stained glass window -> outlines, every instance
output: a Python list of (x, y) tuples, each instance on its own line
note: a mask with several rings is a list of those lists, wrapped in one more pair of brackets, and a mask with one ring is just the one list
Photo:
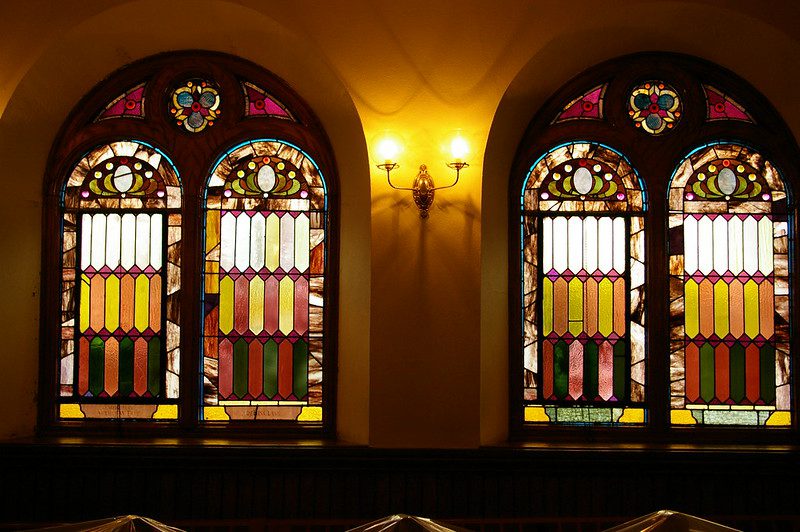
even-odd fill
[(739, 144), (719, 143), (697, 149), (679, 165), (671, 181), (669, 201), (671, 300), (672, 315), (671, 384), (672, 424), (677, 424), (790, 426), (791, 421), (789, 314), (790, 275), (789, 270), (790, 229), (785, 188), (778, 170), (759, 153)]
[(524, 351), (524, 417), (528, 423), (641, 424), (645, 419), (644, 290), (644, 221), (641, 213), (647, 208), (644, 188), (631, 164), (617, 151), (597, 143), (575, 142), (551, 150), (540, 158), (531, 169), (523, 186), (521, 229)]
[(177, 125), (192, 133), (197, 133), (214, 124), (221, 112), (221, 100), (219, 88), (215, 82), (202, 79), (193, 79), (183, 83), (172, 92), (170, 111), (173, 115)]
[(718, 89), (709, 85), (703, 85), (703, 89), (706, 97), (707, 109), (707, 118), (709, 121), (724, 120), (739, 120), (747, 122), (754, 122), (752, 118), (745, 108), (729, 96)]
[(325, 183), (314, 161), (301, 150), (290, 144), (276, 140), (259, 140), (246, 143), (228, 152), (217, 164), (208, 183), (206, 203), (203, 359), (203, 419), (208, 421), (256, 419), (285, 420), (318, 423), (322, 420), (323, 309), (325, 285), (328, 216)]
[(144, 100), (145, 83), (141, 83), (127, 91), (110, 102), (97, 117), (95, 121), (105, 120), (105, 119), (122, 117), (135, 118), (144, 118)]
[(554, 123), (578, 119), (603, 119), (603, 102), (607, 83), (594, 88), (565, 105), (554, 121)]
[(295, 121), (295, 119), (285, 106), (275, 98), (266, 92), (265, 90), (250, 82), (242, 82), (242, 88), (244, 92), (245, 100), (245, 116), (270, 116)]
[(81, 418), (129, 418), (176, 419), (178, 414), (180, 316), (177, 301), (180, 292), (181, 188), (177, 172), (163, 152), (139, 141), (119, 141), (98, 147), (84, 156), (73, 170), (63, 190), (60, 381), (59, 414), (62, 419)]
[(661, 81), (649, 81), (634, 88), (630, 95), (628, 105), (628, 112), (636, 127), (652, 135), (658, 135), (675, 126), (682, 114), (682, 101), (675, 89)]

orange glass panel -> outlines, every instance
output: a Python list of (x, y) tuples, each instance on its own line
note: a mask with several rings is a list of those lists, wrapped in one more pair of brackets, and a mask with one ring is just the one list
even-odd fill
[(763, 281), (759, 287), (759, 303), (760, 331), (761, 335), (768, 339), (772, 337), (774, 332), (774, 314), (775, 310), (774, 299), (774, 285), (768, 281)]
[(120, 302), (121, 307), (120, 318), (120, 328), (125, 332), (129, 331), (133, 328), (134, 320), (134, 307), (135, 281), (132, 275), (123, 275), (121, 279), (120, 288), (121, 295)]
[(150, 306), (149, 313), (149, 327), (156, 333), (160, 332), (161, 328), (161, 305), (162, 301), (161, 294), (161, 276), (155, 274), (151, 279), (150, 283), (149, 306)]
[[(553, 344), (548, 341), (544, 341), (542, 345), (543, 371), (542, 381), (543, 397), (546, 399), (552, 397), (553, 393)], [(88, 350), (88, 343), (87, 345), (87, 352)]]
[(730, 330), (731, 335), (735, 338), (740, 338), (744, 333), (744, 297), (743, 284), (737, 280), (733, 280), (729, 286), (729, 308)]
[(139, 396), (143, 395), (147, 392), (148, 378), (148, 344), (146, 339), (140, 337), (135, 340), (134, 345), (134, 371), (133, 380), (134, 390)]
[(90, 326), (93, 331), (98, 332), (104, 327), (105, 315), (105, 280), (101, 275), (95, 274), (92, 278), (90, 284)]
[(106, 393), (112, 397), (118, 390), (119, 366), (119, 342), (114, 338), (109, 338), (105, 343), (105, 354), (104, 363), (105, 367), (104, 376), (104, 385)]
[(557, 278), (554, 283), (553, 311), (554, 315), (553, 321), (554, 331), (558, 336), (562, 335), (567, 332), (568, 322), (567, 289), (568, 285), (564, 278)]
[(754, 344), (751, 344), (746, 347), (745, 353), (746, 363), (746, 373), (745, 378), (747, 399), (753, 404), (760, 398), (760, 354), (758, 346)]
[(584, 329), (587, 335), (592, 335), (597, 332), (598, 318), (598, 288), (597, 281), (592, 278), (588, 278), (584, 284)]
[(715, 349), (715, 396), (719, 401), (723, 403), (729, 399), (730, 393), (730, 357), (729, 348), (723, 344), (719, 344)]
[(625, 335), (626, 327), (626, 297), (625, 282), (624, 278), (618, 278), (614, 283), (614, 332), (621, 336)]
[(685, 379), (686, 385), (685, 394), (689, 402), (694, 402), (698, 400), (700, 395), (700, 381), (699, 358), (699, 347), (693, 343), (689, 343), (685, 349)]

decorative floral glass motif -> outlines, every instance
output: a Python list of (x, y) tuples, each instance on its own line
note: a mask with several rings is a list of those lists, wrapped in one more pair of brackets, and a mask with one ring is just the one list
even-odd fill
[(174, 116), (178, 126), (182, 126), (188, 131), (194, 133), (200, 132), (208, 126), (213, 126), (214, 122), (221, 113), (220, 106), (221, 100), (218, 87), (210, 81), (196, 79), (188, 81), (173, 91), (170, 111)]
[(739, 120), (753, 123), (754, 121), (744, 107), (723, 92), (709, 85), (703, 85), (703, 89), (706, 97), (707, 107), (707, 118), (709, 121), (722, 120)]
[(178, 174), (166, 156), (155, 148), (138, 141), (118, 141), (98, 148), (87, 154), (72, 171), (63, 192), (62, 289), (59, 417), (63, 419), (80, 418), (176, 419), (178, 414), (180, 310), (177, 300), (180, 289), (181, 192)]
[(680, 164), (670, 184), (670, 199), (671, 349), (671, 417), (673, 425), (750, 425), (791, 426), (790, 381), (789, 306), (790, 278), (788, 253), (790, 242), (787, 197), (781, 177), (773, 165), (758, 153), (738, 144), (720, 143), (699, 148)]
[(230, 151), (217, 164), (208, 183), (206, 206), (203, 360), (204, 397), (202, 409), (203, 420), (293, 420), (319, 424), (322, 419), (323, 304), (326, 261), (327, 206), (324, 181), (316, 165), (305, 153), (293, 146), (277, 140), (259, 140), (244, 144)]
[(660, 81), (649, 81), (635, 88), (631, 93), (628, 104), (628, 112), (635, 125), (650, 134), (657, 135), (674, 127), (682, 113), (682, 103), (676, 91), (671, 87)]
[(241, 82), (245, 97), (245, 116), (271, 116), (295, 121), (294, 117), (283, 104), (269, 94), (263, 89), (250, 82)]
[(522, 210), (523, 344), (525, 422), (533, 423), (644, 424), (645, 418), (644, 291), (644, 220), (639, 213), (645, 209), (645, 196), (640, 180), (626, 159), (616, 151), (596, 143), (574, 142), (554, 149), (542, 156), (532, 168), (523, 187)]
[(603, 119), (603, 106), (604, 94), (608, 84), (604, 84), (594, 88), (565, 105), (559, 114), (553, 122), (554, 123), (577, 119)]
[(125, 117), (140, 118), (144, 118), (144, 99), (145, 83), (141, 83), (113, 100), (104, 109), (96, 118), (95, 122), (111, 118)]

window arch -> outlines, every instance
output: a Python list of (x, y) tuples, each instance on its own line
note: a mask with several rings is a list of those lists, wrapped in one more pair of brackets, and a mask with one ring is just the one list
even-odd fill
[[(42, 362), (40, 429), (53, 431), (76, 426), (85, 431), (136, 420), (136, 426), (162, 432), (195, 426), (243, 425), (329, 433), (333, 426), (333, 387), (322, 380), (335, 365), (334, 322), (330, 308), (336, 289), (336, 169), (327, 137), (309, 107), (279, 79), (255, 65), (221, 53), (183, 52), (161, 55), (132, 64), (111, 75), (83, 99), (59, 132), (48, 163), (43, 277)], [(250, 265), (235, 273), (245, 280), (269, 278), (279, 281), (278, 306), (270, 311), (262, 300), (263, 324), (278, 320), (280, 331), (240, 331), (240, 322), (254, 311), (237, 291), (228, 292), (230, 256), (237, 268), (245, 245), (257, 232), (236, 232), (229, 242), (228, 217), (243, 213), (273, 227), (271, 215), (279, 217), (277, 239), (265, 233), (259, 249), (278, 250), (279, 268), (265, 273)], [(240, 337), (276, 343), (277, 374), (266, 374), (267, 358), (262, 359), (263, 392), (275, 378), (281, 395), (241, 395), (239, 345), (233, 347), (233, 364), (225, 366), (227, 349), (213, 350), (208, 315), (216, 316), (217, 333), (225, 327), (218, 320), (232, 318)], [(213, 392), (230, 375), (233, 388), (222, 408)], [(250, 162), (266, 170), (249, 173)], [(292, 240), (291, 266), (285, 246)], [(292, 348), (287, 359), (285, 342)], [(206, 247), (216, 238), (218, 246)]]
[[(517, 151), (510, 190), (510, 286), (510, 311), (511, 433), (526, 434), (548, 424), (569, 431), (571, 425), (622, 426), (679, 437), (687, 427), (714, 426), (717, 433), (731, 435), (742, 425), (777, 427), (796, 426), (790, 331), (796, 327), (791, 266), (797, 260), (792, 233), (795, 208), (789, 192), (797, 178), (800, 150), (785, 124), (766, 100), (737, 76), (705, 61), (675, 54), (647, 53), (618, 58), (591, 69), (563, 86), (534, 117)], [(631, 345), (642, 346), (638, 356), (632, 346), (624, 362), (631, 365), (624, 402), (612, 404), (615, 394), (586, 399), (586, 382), (594, 392), (594, 376), (586, 371), (587, 354), (594, 361), (592, 342), (602, 341), (586, 317), (587, 286), (571, 290), (572, 277), (592, 279), (584, 262), (576, 273), (570, 262), (570, 230), (601, 216), (619, 217), (641, 225), (641, 275), (628, 262), (625, 281), (633, 287), (642, 279), (640, 294), (629, 293), (626, 319)], [(576, 145), (585, 152), (599, 146), (618, 154), (640, 178), (643, 202), (640, 214), (589, 198), (599, 189), (592, 172), (563, 171)], [(566, 253), (566, 278), (547, 253)], [(613, 223), (611, 231), (597, 231), (615, 252)], [(627, 258), (634, 260), (635, 239), (631, 237)], [(575, 257), (595, 250), (575, 247)]]

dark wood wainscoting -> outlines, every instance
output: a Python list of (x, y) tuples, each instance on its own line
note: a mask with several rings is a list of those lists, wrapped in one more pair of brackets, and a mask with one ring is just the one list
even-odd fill
[(439, 518), (483, 530), (596, 530), (658, 509), (669, 508), (742, 526), (749, 530), (800, 530), (800, 454), (794, 447), (693, 449), (688, 447), (516, 447), (469, 450), (391, 450), (329, 445), (163, 441), (102, 443), (71, 440), (0, 443), (0, 513), (5, 530), (24, 525), (78, 521), (123, 514), (140, 514), (196, 530), (335, 530), (397, 512)]

